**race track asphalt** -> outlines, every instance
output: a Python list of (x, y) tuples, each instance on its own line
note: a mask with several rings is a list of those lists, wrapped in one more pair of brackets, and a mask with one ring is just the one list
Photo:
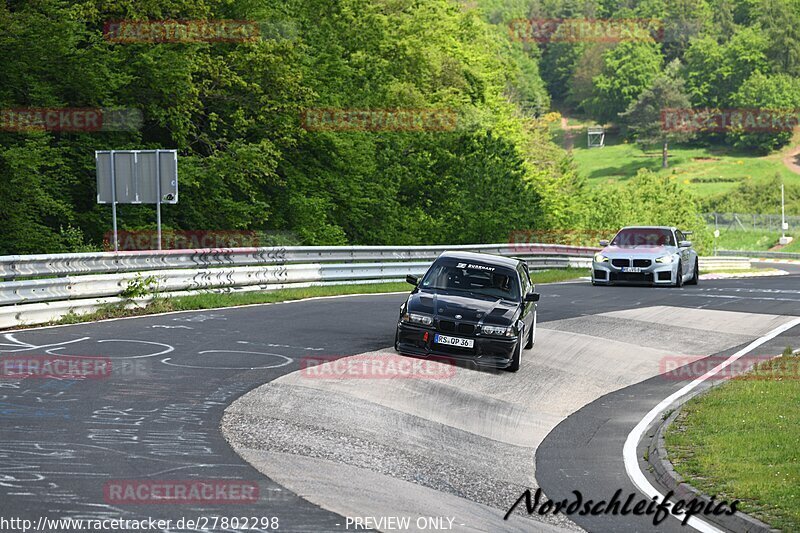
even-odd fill
[[(460, 368), (449, 383), (413, 380), (398, 384), (361, 383), (355, 393), (352, 384), (305, 382), (300, 378), (305, 358), (331, 358), (381, 352), (390, 347), (402, 294), (343, 297), (211, 311), (199, 311), (0, 334), (0, 357), (39, 355), (108, 357), (112, 362), (112, 374), (98, 379), (0, 378), (0, 459), (0, 514), (7, 518), (141, 518), (278, 517), (281, 531), (345, 531), (342, 509), (355, 515), (381, 511), (381, 488), (408, 496), (407, 513), (427, 501), (448, 505), (435, 515), (463, 513), (456, 529), (506, 528), (578, 529), (566, 520), (533, 521), (525, 516), (502, 522), (509, 495), (521, 486), (540, 486), (551, 496), (577, 489), (589, 492), (631, 487), (621, 465), (621, 441), (643, 413), (681, 384), (659, 378), (657, 362), (670, 353), (711, 355), (736, 348), (787, 317), (800, 316), (800, 274), (789, 276), (710, 281), (676, 290), (635, 287), (592, 287), (586, 282), (542, 285), (537, 344), (524, 355), (523, 368), (517, 375), (479, 372)], [(250, 480), (260, 485), (260, 498), (255, 504), (133, 504), (108, 501), (103, 492), (110, 482), (122, 480), (187, 480)], [(277, 434), (275, 426), (261, 426), (248, 444), (255, 468), (235, 453), (219, 429), (224, 416), (244, 416), (233, 403), (266, 383), (287, 393), (268, 398), (273, 412), (261, 412), (265, 421), (288, 420), (285, 430), (319, 438), (272, 447), (256, 437)], [(614, 352), (616, 366), (591, 360), (597, 346), (606, 352), (615, 342), (621, 347), (639, 346), (646, 357), (629, 365), (626, 350)], [(650, 531), (646, 523), (575, 521), (587, 530)], [(425, 395), (412, 402), (398, 394), (407, 388), (455, 403), (437, 406), (435, 417), (425, 410)], [(359, 411), (327, 409), (324, 415), (293, 401), (316, 395), (318, 405), (360, 405)], [(387, 472), (387, 461), (358, 462), (356, 458), (377, 458), (394, 446), (397, 472)], [(394, 411), (394, 441), (385, 421), (368, 426), (370, 416)], [(327, 439), (349, 421), (351, 430), (338, 444)], [(494, 405), (508, 416), (495, 426), (487, 405)], [(567, 354), (574, 354), (582, 371), (573, 378)], [(491, 388), (502, 381), (520, 401)], [(279, 466), (262, 462), (270, 453), (279, 458)], [(429, 470), (415, 462), (421, 456), (430, 458)], [(537, 385), (541, 379), (553, 388), (543, 392)], [(274, 468), (278, 482), (262, 474)], [(785, 336), (796, 342), (797, 327)], [(427, 455), (424, 445), (437, 444)], [(410, 490), (408, 476), (417, 476)]]

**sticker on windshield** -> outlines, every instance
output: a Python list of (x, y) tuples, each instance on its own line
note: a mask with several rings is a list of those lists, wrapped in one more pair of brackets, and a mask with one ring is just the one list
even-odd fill
[(476, 264), (458, 263), (455, 268), (463, 268), (479, 270), (490, 271), (494, 271), (496, 267), (492, 267), (481, 265)]

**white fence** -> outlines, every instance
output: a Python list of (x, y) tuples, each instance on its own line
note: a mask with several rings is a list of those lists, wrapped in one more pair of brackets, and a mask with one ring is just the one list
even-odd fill
[[(106, 252), (74, 254), (13, 256), (0, 257), (0, 287), (0, 328), (49, 322), (70, 312), (81, 313), (96, 309), (100, 304), (123, 301), (120, 297), (132, 284), (150, 286), (155, 292), (166, 295), (185, 294), (209, 290), (226, 292), (273, 289), (297, 286), (395, 281), (403, 280), (407, 274), (422, 275), (437, 256), (445, 250), (472, 251), (524, 258), (532, 270), (574, 267), (588, 269), (596, 248), (526, 243), (458, 246), (424, 246), (284, 247), (199, 250), (173, 250), (157, 252)], [(715, 258), (714, 269), (722, 260), (728, 268), (748, 268), (748, 258)]]

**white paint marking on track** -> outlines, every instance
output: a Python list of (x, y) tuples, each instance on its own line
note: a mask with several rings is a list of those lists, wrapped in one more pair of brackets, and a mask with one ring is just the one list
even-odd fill
[[(142, 355), (128, 356), (105, 356), (110, 359), (135, 359), (155, 357), (169, 353), (175, 350), (173, 346), (166, 344), (157, 342), (131, 339), (105, 339), (103, 340), (98, 340), (97, 343), (114, 342), (121, 342), (138, 343), (165, 347), (164, 350), (154, 353)], [(64, 346), (59, 346), (45, 350), (46, 354), (62, 357), (85, 357), (82, 355), (69, 354), (61, 353), (53, 353), (62, 351)], [(69, 344), (65, 342), (64, 344)]]
[(251, 351), (229, 350), (207, 350), (198, 352), (198, 354), (215, 353), (236, 353), (243, 354), (266, 355), (273, 356), (285, 359), (282, 363), (273, 365), (249, 367), (229, 367), (207, 366), (197, 366), (174, 363), (170, 362), (172, 358), (165, 358), (161, 360), (162, 363), (171, 366), (186, 368), (220, 370), (252, 370), (278, 368), (285, 366), (292, 363), (293, 359), (287, 356), (281, 354)]
[(39, 345), (35, 345), (22, 341), (16, 339), (13, 334), (10, 333), (3, 336), (8, 340), (9, 340), (17, 344), (2, 344), (2, 346), (13, 346), (20, 347), (20, 349), (12, 350), (0, 350), (3, 353), (14, 353), (34, 350), (75, 343), (90, 339), (90, 337), (84, 337), (58, 343)]
[[(637, 424), (627, 437), (623, 449), (623, 455), (626, 471), (628, 476), (637, 488), (650, 498), (657, 497), (661, 502), (664, 497), (647, 479), (639, 467), (637, 452), (638, 444), (653, 421), (669, 408), (672, 404), (686, 395), (703, 382), (751, 351), (786, 331), (800, 324), (800, 318), (795, 318), (764, 335), (732, 355), (728, 359), (666, 398), (646, 414), (644, 418)], [(724, 531), (709, 523), (693, 515), (688, 521), (688, 525), (704, 533), (724, 533)], [(682, 521), (686, 513), (669, 514)], [(672, 507), (671, 502), (668, 507)]]

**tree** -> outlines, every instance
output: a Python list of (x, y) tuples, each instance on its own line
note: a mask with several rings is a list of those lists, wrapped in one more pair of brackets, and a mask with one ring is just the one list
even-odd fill
[(763, 29), (769, 44), (767, 55), (776, 72), (781, 72), (795, 76), (800, 75), (800, 13), (796, 12), (798, 5), (791, 5), (787, 0), (764, 0), (761, 9), (759, 20), (760, 24)]
[(662, 114), (665, 109), (688, 109), (690, 105), (689, 98), (685, 92), (684, 83), (679, 75), (680, 63), (676, 60), (667, 66), (664, 72), (656, 77), (649, 88), (642, 92), (638, 99), (629, 106), (628, 110), (620, 115), (635, 135), (637, 141), (643, 148), (655, 144), (660, 144), (662, 148), (662, 168), (668, 168), (668, 148), (670, 143), (683, 142), (691, 138), (691, 132), (671, 130), (663, 124)]
[(682, 57), (691, 39), (703, 33), (712, 17), (712, 12), (706, 0), (671, 0), (666, 3), (666, 13), (664, 19), (664, 49), (665, 57), (669, 60)]
[(732, 96), (752, 73), (758, 71), (767, 72), (769, 68), (766, 52), (769, 44), (764, 34), (753, 28), (741, 28), (725, 43), (721, 44), (710, 35), (694, 39), (685, 54), (684, 69), (687, 91), (695, 105), (701, 107), (721, 108), (730, 107)]
[(649, 86), (655, 76), (661, 71), (662, 59), (658, 45), (651, 41), (624, 41), (603, 55), (604, 64), (602, 73), (594, 78), (595, 90), (592, 98), (583, 104), (584, 109), (588, 110), (592, 116), (601, 121), (610, 121), (618, 119), (618, 114), (626, 110), (630, 103), (636, 100), (641, 92)]
[[(736, 147), (755, 149), (765, 154), (785, 145), (791, 140), (793, 129), (797, 122), (797, 110), (800, 105), (800, 79), (785, 74), (769, 75), (756, 72), (742, 84), (740, 88), (732, 97), (732, 103), (736, 108), (750, 110), (758, 116), (746, 117), (742, 127), (735, 127), (727, 135), (728, 141)], [(769, 124), (757, 123), (759, 118), (768, 120)]]
[(713, 8), (713, 23), (712, 27), (719, 43), (725, 42), (729, 40), (735, 32), (737, 28), (734, 18), (734, 5), (732, 0), (718, 0), (716, 5)]

